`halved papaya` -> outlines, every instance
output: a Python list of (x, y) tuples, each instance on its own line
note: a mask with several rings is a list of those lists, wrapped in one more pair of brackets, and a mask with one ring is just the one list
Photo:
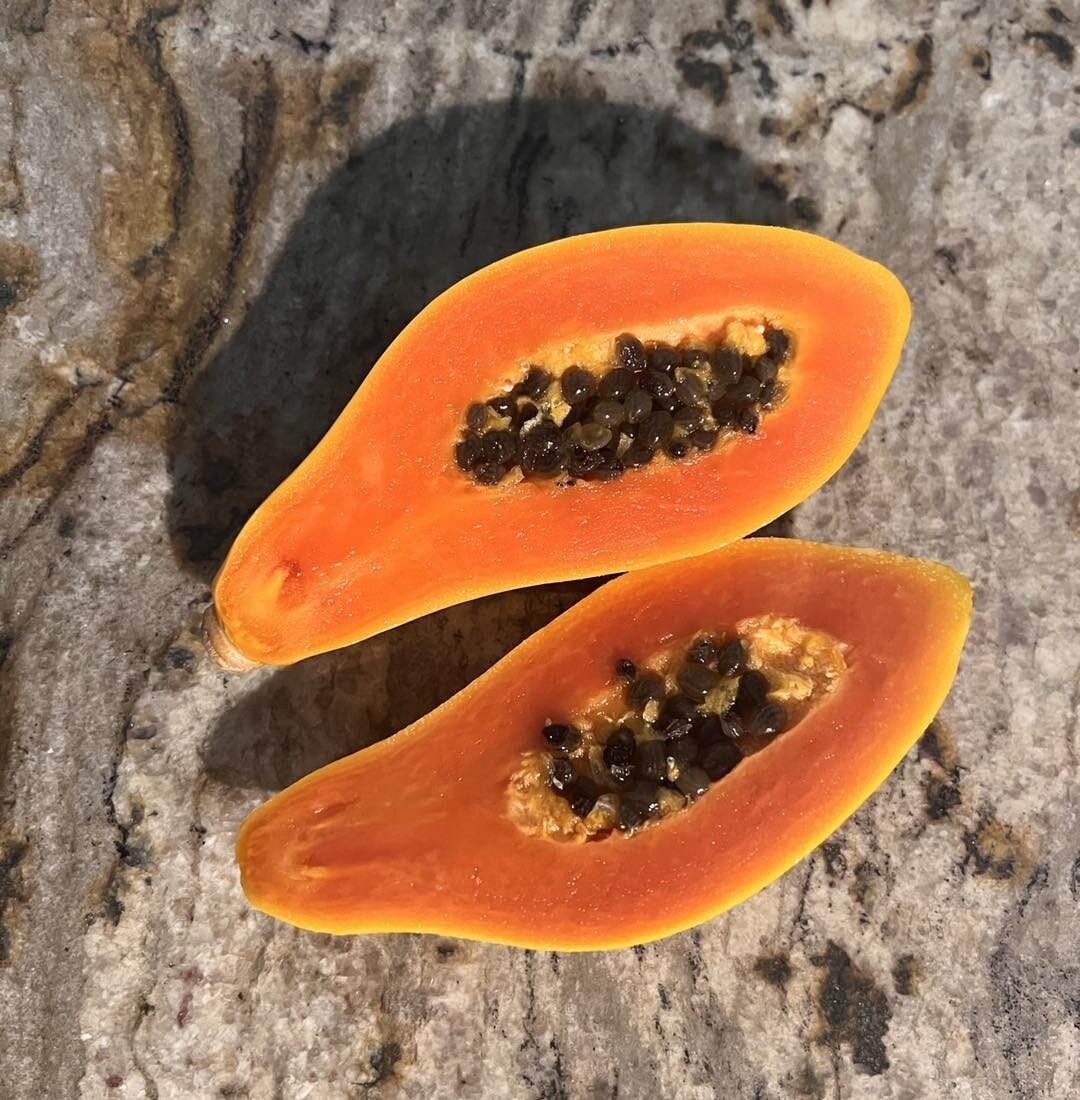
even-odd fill
[(837, 471), (864, 432), (897, 364), (911, 312), (901, 284), (886, 269), (822, 238), (785, 229), (715, 224), (641, 226), (575, 237), (522, 252), (471, 275), (430, 304), (392, 343), (323, 441), (247, 522), (218, 575), (206, 628), (211, 647), (225, 664), (284, 664), (353, 642), (442, 607), (509, 588), (629, 570), (706, 552), (757, 529), (804, 499)]
[(626, 575), (602, 587), (524, 643), (442, 707), (383, 743), (329, 765), (279, 794), (246, 819), (237, 846), (244, 890), (255, 907), (304, 928), (335, 933), (421, 931), (537, 948), (576, 950), (612, 948), (659, 938), (710, 918), (766, 886), (835, 830), (885, 778), (932, 719), (951, 686), (970, 619), (971, 595), (967, 580), (945, 566), (889, 554), (780, 539), (751, 539), (705, 555)]

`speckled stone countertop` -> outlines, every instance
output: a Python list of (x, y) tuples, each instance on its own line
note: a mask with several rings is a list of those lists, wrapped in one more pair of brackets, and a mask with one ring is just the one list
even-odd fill
[[(0, 7), (0, 1086), (4, 1098), (684, 1097), (1066, 1098), (1080, 1094), (1080, 847), (1077, 726), (1080, 593), (1080, 214), (1080, 5), (968, 0), (728, 0), (724, 2), (251, 0), (6, 0)], [(239, 523), (321, 434), (385, 343), (434, 294), (476, 267), (525, 245), (609, 224), (695, 218), (805, 225), (888, 263), (910, 287), (916, 316), (901, 368), (867, 437), (842, 474), (778, 525), (782, 533), (889, 548), (951, 562), (974, 580), (977, 611), (959, 678), (941, 716), (881, 790), (818, 852), (735, 912), (654, 946), (591, 956), (534, 953), (419, 936), (330, 939), (282, 927), (245, 907), (231, 855), (238, 823), (270, 790), (421, 715), (582, 594), (585, 584), (514, 593), (440, 613), (359, 646), (285, 670), (226, 676), (204, 655), (197, 628), (212, 574)]]

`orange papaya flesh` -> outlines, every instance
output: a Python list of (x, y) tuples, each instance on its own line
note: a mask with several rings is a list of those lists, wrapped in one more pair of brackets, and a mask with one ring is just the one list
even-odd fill
[[(909, 301), (899, 282), (884, 268), (824, 239), (791, 230), (716, 224), (640, 226), (571, 238), (514, 255), (465, 279), (431, 303), (388, 348), (340, 417), (314, 451), (253, 515), (237, 539), (215, 581), (210, 634), (237, 662), (283, 664), (351, 643), (440, 608), (509, 588), (630, 570), (706, 552), (759, 528), (804, 499), (838, 470), (865, 430), (896, 366), (910, 317)], [(558, 370), (608, 357), (619, 333), (678, 344), (717, 332), (739, 319), (782, 329), (794, 342), (783, 401), (763, 418), (757, 435), (728, 439), (709, 453), (632, 470), (617, 480), (566, 486), (553, 480), (528, 480), (489, 486), (475, 484), (454, 465), (465, 409), (521, 377), (531, 362)]]
[[(236, 847), (244, 890), (255, 907), (304, 928), (335, 933), (421, 931), (528, 947), (565, 950), (608, 949), (656, 939), (699, 923), (745, 899), (779, 876), (835, 830), (886, 777), (936, 714), (954, 678), (972, 608), (967, 580), (944, 566), (889, 554), (788, 540), (753, 539), (708, 554), (628, 574), (604, 586), (525, 642), (446, 704), (385, 742), (323, 768), (273, 798), (245, 821)], [(642, 662), (673, 639), (728, 630), (740, 620), (764, 614), (788, 617), (844, 643), (846, 668), (835, 689), (793, 727), (736, 767), (689, 808), (631, 835), (578, 843), (560, 843), (523, 831), (509, 814), (508, 784), (551, 715), (582, 711), (611, 688), (619, 656)]]

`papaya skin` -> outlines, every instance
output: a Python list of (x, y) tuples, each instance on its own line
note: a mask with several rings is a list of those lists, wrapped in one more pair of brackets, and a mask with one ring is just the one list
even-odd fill
[[(791, 230), (719, 223), (639, 226), (570, 238), (513, 255), (459, 282), (425, 308), (391, 344), (324, 439), (246, 523), (216, 578), (209, 626), (220, 640), (212, 649), (246, 663), (285, 664), (355, 642), (446, 606), (511, 588), (625, 571), (707, 552), (755, 530), (803, 500), (837, 471), (863, 435), (896, 367), (911, 316), (904, 287), (887, 269), (822, 238)], [(561, 487), (550, 480), (479, 487), (454, 467), (452, 453), (467, 405), (496, 393), (531, 361), (560, 366), (578, 354), (605, 348), (624, 330), (651, 340), (703, 334), (733, 317), (776, 324), (793, 334), (795, 346), (787, 397), (763, 418), (758, 435), (725, 441), (713, 452), (681, 463), (657, 462), (608, 483)]]
[[(953, 681), (971, 615), (971, 589), (963, 577), (943, 565), (873, 551), (778, 539), (751, 539), (702, 556), (625, 575), (598, 590), (525, 642), (446, 704), (390, 739), (311, 774), (249, 815), (236, 844), (243, 888), (254, 907), (303, 928), (331, 933), (426, 932), (533, 948), (579, 951), (614, 948), (658, 939), (709, 919), (765, 887), (823, 841), (881, 784), (935, 716)], [(569, 845), (522, 833), (507, 816), (506, 784), (525, 752), (535, 751), (545, 718), (579, 710), (614, 681), (617, 657), (642, 661), (674, 638), (721, 629), (764, 611), (790, 617), (847, 643), (847, 670), (832, 695), (762, 751), (749, 757), (690, 808), (630, 836)]]

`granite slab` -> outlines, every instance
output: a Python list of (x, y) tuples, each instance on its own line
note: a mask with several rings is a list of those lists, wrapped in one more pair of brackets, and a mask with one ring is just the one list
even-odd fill
[[(1077, 821), (1080, 573), (1080, 215), (1080, 7), (991, 0), (700, 0), (663, 4), (601, 0), (278, 1), (8, 0), (0, 9), (0, 1090), (12, 1098), (580, 1098), (1066, 1098), (1080, 1094), (1080, 834)], [(350, 649), (282, 670), (227, 676), (206, 657), (197, 628), (212, 575), (239, 523), (319, 437), (385, 344), (430, 297), (476, 267), (528, 244), (607, 225), (695, 218), (806, 226), (888, 263), (910, 288), (916, 316), (901, 368), (869, 433), (841, 474), (777, 526), (785, 534), (894, 549), (947, 561), (973, 578), (976, 616), (957, 684), (941, 715), (883, 788), (821, 849), (751, 901), (698, 929), (639, 949), (590, 956), (536, 953), (421, 936), (330, 939), (280, 926), (245, 906), (231, 856), (238, 822), (270, 793), (319, 764), (392, 733), (449, 695), (590, 587), (576, 583), (508, 594), (437, 614)]]

